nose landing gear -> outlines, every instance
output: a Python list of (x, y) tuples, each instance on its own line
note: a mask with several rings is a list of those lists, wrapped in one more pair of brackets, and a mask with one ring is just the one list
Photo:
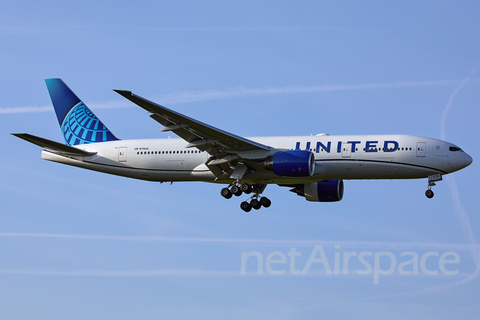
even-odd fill
[(425, 193), (426, 197), (429, 198), (429, 199), (434, 197), (434, 192), (430, 189), (437, 184), (434, 183), (437, 181), (441, 181), (442, 179), (442, 175), (440, 174), (435, 174), (437, 175), (432, 175), (428, 177), (428, 188)]

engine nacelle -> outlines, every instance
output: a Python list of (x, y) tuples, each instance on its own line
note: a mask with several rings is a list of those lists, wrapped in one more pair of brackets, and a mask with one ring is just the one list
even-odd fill
[(315, 170), (315, 160), (314, 155), (312, 152), (304, 150), (292, 150), (288, 151), (284, 151), (275, 153), (274, 155), (267, 158), (264, 163), (266, 169), (274, 172), (274, 174), (278, 176), (295, 177), (305, 177), (312, 176)]
[(326, 180), (324, 181), (316, 182), (314, 183), (304, 184), (304, 195), (305, 199), (309, 201), (322, 202), (333, 202), (342, 200), (344, 191), (344, 187), (343, 180)]

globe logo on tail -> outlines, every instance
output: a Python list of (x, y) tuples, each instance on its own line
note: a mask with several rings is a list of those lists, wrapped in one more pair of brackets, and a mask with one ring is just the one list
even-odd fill
[(73, 107), (65, 118), (61, 128), (67, 145), (77, 145), (82, 144), (117, 140), (113, 135), (83, 102), (79, 102), (75, 107)]

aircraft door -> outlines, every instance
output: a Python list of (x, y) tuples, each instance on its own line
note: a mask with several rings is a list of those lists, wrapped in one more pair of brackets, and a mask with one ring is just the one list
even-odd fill
[(126, 162), (127, 160), (127, 147), (121, 147), (119, 148), (118, 157), (118, 162)]
[(426, 143), (424, 142), (417, 142), (417, 148), (416, 153), (417, 157), (425, 157), (426, 155)]
[(343, 142), (342, 147), (342, 158), (350, 158), (351, 156), (351, 144), (346, 142)]

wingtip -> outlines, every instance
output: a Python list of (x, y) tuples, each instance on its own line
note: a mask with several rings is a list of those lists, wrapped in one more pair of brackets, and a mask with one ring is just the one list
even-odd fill
[(20, 137), (27, 134), (25, 133), (9, 133), (12, 135), (18, 137)]
[(112, 90), (123, 96), (130, 95), (132, 95), (132, 92), (127, 90), (122, 90), (114, 89)]

